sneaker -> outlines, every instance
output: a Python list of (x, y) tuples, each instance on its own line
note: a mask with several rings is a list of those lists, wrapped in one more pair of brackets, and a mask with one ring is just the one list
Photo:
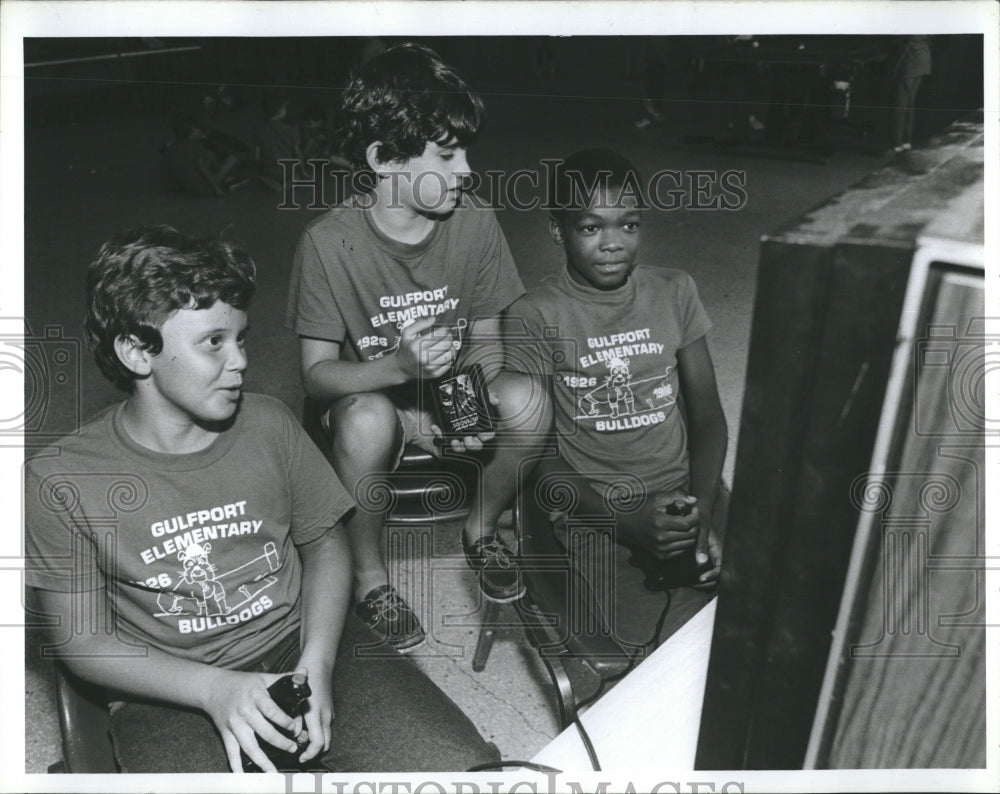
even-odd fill
[(520, 570), (513, 552), (498, 535), (479, 538), (471, 544), (467, 544), (463, 537), (463, 546), (468, 564), (476, 573), (479, 586), (486, 597), (493, 601), (504, 603), (520, 599), (525, 592)]
[(360, 601), (354, 607), (355, 614), (382, 639), (401, 653), (409, 652), (424, 644), (426, 637), (417, 617), (409, 606), (392, 586), (387, 584), (373, 589)]

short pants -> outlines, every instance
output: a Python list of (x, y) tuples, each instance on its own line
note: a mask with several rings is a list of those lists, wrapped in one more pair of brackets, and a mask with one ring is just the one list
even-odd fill
[[(402, 405), (393, 400), (398, 422), (401, 428), (401, 440), (392, 465), (393, 471), (397, 468), (402, 460), (406, 446), (412, 444), (429, 453), (440, 458), (440, 450), (435, 446), (431, 425), (436, 421), (429, 411), (416, 405)], [(331, 433), (330, 428), (329, 411), (325, 411), (320, 418), (321, 426), (329, 439)]]
[[(334, 715), (330, 750), (313, 761), (332, 772), (458, 772), (478, 764), (499, 762), (498, 748), (483, 739), (467, 716), (412, 661), (380, 645), (377, 654), (365, 655), (364, 650), (379, 647), (380, 639), (353, 614), (348, 614), (334, 669), (333, 685)], [(223, 744), (211, 719), (201, 712), (158, 703), (127, 702), (111, 712), (111, 735), (122, 772), (145, 773), (198, 773), (230, 771)], [(299, 656), (298, 631), (243, 670), (278, 673), (293, 672)]]

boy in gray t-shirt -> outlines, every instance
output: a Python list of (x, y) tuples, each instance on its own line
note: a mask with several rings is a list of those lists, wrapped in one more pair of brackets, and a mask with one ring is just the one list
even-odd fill
[[(458, 771), (499, 758), (466, 717), (411, 661), (392, 652), (366, 658), (359, 649), (379, 645), (379, 638), (349, 612), (351, 559), (342, 523), (355, 504), (291, 412), (274, 398), (244, 393), (246, 313), (256, 288), (255, 265), (243, 249), (224, 241), (192, 239), (167, 226), (131, 230), (107, 242), (88, 270), (87, 338), (101, 372), (128, 396), (25, 464), (26, 585), (36, 588), (43, 612), (51, 617), (48, 648), (79, 678), (110, 690), (117, 702), (109, 713), (115, 755), (124, 773), (242, 772), (241, 751), (262, 770), (276, 771), (261, 743), (294, 753), (308, 768), (331, 771)], [(287, 716), (267, 691), (284, 673), (308, 674), (311, 692), (302, 718)]]
[[(411, 44), (394, 47), (365, 64), (344, 91), (340, 116), (345, 120), (344, 153), (372, 186), (309, 224), (300, 239), (293, 265), (286, 323), (299, 335), (303, 383), (307, 395), (322, 405), (322, 421), (330, 436), (330, 462), (351, 492), (368, 477), (393, 471), (408, 441), (434, 452), (440, 430), (420, 399), (420, 387), (470, 362), (480, 363), (499, 416), (499, 434), (479, 432), (448, 440), (454, 451), (479, 454), (490, 441), (493, 448), (482, 453), (482, 487), (476, 490), (462, 536), (466, 557), (488, 599), (513, 602), (524, 592), (514, 555), (497, 534), (497, 518), (513, 499), (517, 470), (533, 453), (534, 436), (522, 430), (547, 419), (528, 378), (501, 370), (500, 314), (524, 292), (506, 242), (492, 210), (463, 197), (464, 178), (470, 171), (465, 152), (479, 131), (483, 105), (458, 74), (424, 46)], [(415, 649), (425, 638), (417, 617), (389, 582), (382, 546), (383, 516), (359, 509), (347, 522), (355, 560), (356, 612), (400, 652)]]
[[(616, 506), (616, 541), (612, 558), (581, 563), (582, 571), (615, 572), (614, 602), (602, 605), (619, 638), (635, 644), (657, 643), (705, 602), (705, 596), (686, 588), (674, 591), (668, 621), (658, 637), (650, 636), (668, 597), (642, 586), (643, 577), (628, 561), (644, 559), (647, 572), (660, 561), (675, 559), (696, 550), (702, 569), (695, 588), (711, 589), (720, 572), (719, 528), (713, 520), (728, 434), (705, 336), (711, 326), (690, 276), (681, 270), (637, 265), (644, 194), (636, 168), (614, 151), (597, 149), (577, 152), (557, 167), (551, 193), (550, 233), (566, 254), (566, 267), (535, 286), (508, 314), (534, 341), (512, 352), (511, 360), (523, 362), (518, 368), (532, 370), (551, 398), (559, 456), (539, 462), (535, 481), (572, 483), (577, 499), (575, 515), (605, 515), (609, 505)], [(566, 521), (554, 521), (557, 536), (566, 531)], [(598, 595), (604, 584), (591, 582)]]

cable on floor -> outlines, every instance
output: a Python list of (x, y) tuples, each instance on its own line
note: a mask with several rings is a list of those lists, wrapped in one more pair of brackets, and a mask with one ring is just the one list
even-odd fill
[[(630, 659), (627, 668), (620, 673), (602, 680), (594, 694), (580, 703), (577, 707), (573, 722), (577, 729), (585, 748), (594, 771), (602, 771), (595, 749), (587, 732), (580, 719), (580, 712), (603, 695), (606, 686), (610, 683), (619, 681), (634, 669), (636, 665), (637, 655), (633, 655)], [(661, 634), (666, 617), (672, 603), (671, 593), (668, 589), (666, 593), (667, 599), (658, 619), (652, 635), (649, 640), (645, 643), (645, 647), (658, 647)]]

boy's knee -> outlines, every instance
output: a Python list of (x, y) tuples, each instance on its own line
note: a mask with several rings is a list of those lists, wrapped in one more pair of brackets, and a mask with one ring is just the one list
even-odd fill
[(398, 444), (399, 423), (394, 405), (387, 397), (378, 393), (358, 393), (346, 396), (334, 403), (329, 412), (329, 428), (335, 448), (348, 452), (363, 450), (382, 452)]
[(548, 396), (543, 385), (536, 380), (524, 374), (504, 371), (500, 373), (489, 387), (499, 402), (499, 412), (506, 429), (532, 434), (541, 435), (549, 432), (551, 423), (551, 411)]

